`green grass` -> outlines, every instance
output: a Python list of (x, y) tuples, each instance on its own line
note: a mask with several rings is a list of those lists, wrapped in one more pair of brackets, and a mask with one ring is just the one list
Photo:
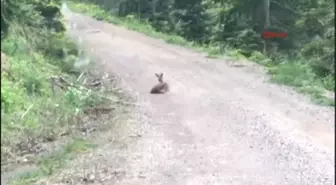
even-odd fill
[[(23, 27), (20, 24), (12, 23), (6, 38), (1, 40), (2, 63), (1, 78), (1, 161), (2, 169), (9, 167), (27, 156), (41, 154), (33, 148), (41, 143), (48, 144), (47, 142), (53, 142), (63, 137), (66, 141), (71, 139), (81, 125), (87, 123), (85, 120), (79, 121), (76, 118), (84, 116), (84, 109), (91, 108), (98, 104), (102, 103), (102, 96), (117, 100), (123, 96), (119, 93), (115, 92), (105, 92), (104, 88), (100, 91), (89, 89), (82, 84), (83, 78), (91, 78), (83, 76), (82, 80), (77, 80), (82, 72), (73, 65), (80, 60), (76, 44), (63, 33), (55, 33), (39, 28), (38, 29)], [(43, 177), (51, 175), (56, 171), (62, 168), (76, 154), (96, 146), (86, 140), (80, 139), (73, 139), (59, 151), (54, 152), (50, 155), (42, 157), (36, 157), (29, 159), (29, 163), (38, 163), (38, 170), (19, 175), (16, 179), (13, 180), (12, 184), (31, 184)], [(65, 89), (57, 88), (53, 92), (51, 78), (56, 76), (61, 77), (74, 85)], [(81, 70), (87, 70), (92, 69), (91, 62), (88, 66), (81, 66)]]
[[(76, 44), (68, 37), (63, 29), (57, 31), (43, 27), (44, 22), (38, 25), (42, 26), (32, 26), (24, 21), (33, 19), (25, 14), (19, 15), (26, 19), (19, 18), (8, 21), (8, 32), (2, 34), (1, 45), (1, 152), (1, 163), (3, 172), (19, 163), (18, 168), (20, 169), (21, 160), (28, 156), (41, 154), (35, 146), (39, 146), (42, 142), (48, 146), (48, 142), (53, 142), (63, 137), (64, 140), (71, 139), (70, 135), (76, 131), (85, 121), (78, 121), (78, 118), (84, 115), (84, 110), (93, 107), (102, 102), (101, 96), (105, 95), (104, 90), (98, 91), (86, 88), (78, 78), (82, 71), (86, 69), (91, 69), (90, 66), (82, 66), (81, 69), (76, 69), (74, 63), (80, 62), (79, 51)], [(17, 179), (12, 182), (18, 184), (29, 184), (44, 176), (51, 175), (56, 170), (62, 167), (74, 154), (93, 147), (90, 143), (81, 139), (74, 139), (61, 150), (43, 158), (36, 157), (28, 162), (31, 163), (38, 161), (39, 170), (29, 173), (24, 174)], [(67, 88), (62, 89), (55, 85), (56, 89), (53, 88), (52, 77), (61, 77), (72, 84)], [(33, 15), (39, 15), (32, 9)], [(115, 94), (114, 98), (118, 99), (119, 95)]]
[(10, 185), (22, 185), (31, 184), (42, 178), (47, 177), (52, 175), (59, 170), (65, 167), (68, 162), (76, 157), (79, 153), (87, 152), (97, 147), (97, 145), (85, 139), (75, 138), (64, 146), (62, 150), (54, 152), (50, 155), (42, 157), (38, 159), (38, 169), (34, 171), (26, 172), (18, 175), (14, 180), (10, 182)]
[[(288, 59), (283, 61), (277, 61), (275, 62), (258, 52), (254, 52), (250, 58), (248, 59), (266, 67), (271, 75), (272, 81), (277, 83), (295, 87), (301, 93), (309, 95), (314, 103), (330, 106), (334, 106), (335, 102), (334, 98), (329, 98), (324, 96), (324, 88), (334, 92), (335, 80), (334, 82), (334, 77), (330, 76), (324, 79), (320, 79), (312, 72), (311, 67), (303, 62), (292, 61)], [(156, 31), (148, 22), (140, 21), (134, 16), (130, 15), (124, 18), (117, 17), (105, 11), (98, 5), (75, 1), (70, 1), (69, 5), (74, 11), (86, 14), (98, 20), (102, 20), (128, 28), (128, 29), (140, 32), (152, 37), (162, 39), (168, 43), (180, 45), (200, 51), (208, 53), (208, 57), (215, 58), (223, 57), (223, 58), (227, 57), (235, 59), (239, 59), (246, 58), (239, 49), (223, 48), (219, 45), (215, 45), (213, 44), (204, 46), (188, 41), (180, 36), (167, 34)], [(223, 56), (224, 52), (226, 56)]]
[[(84, 89), (74, 88), (70, 88), (65, 91), (58, 90), (54, 96), (51, 86), (51, 77), (56, 76), (61, 76), (71, 82), (76, 80), (78, 73), (73, 73), (74, 70), (73, 65), (77, 58), (77, 49), (74, 43), (62, 33), (52, 34), (47, 32), (47, 38), (40, 34), (43, 30), (36, 31), (32, 28), (24, 28), (17, 24), (12, 23), (10, 31), (7, 37), (1, 41), (1, 50), (5, 55), (7, 59), (2, 60), (1, 85), (1, 144), (1, 149), (2, 165), (13, 161), (20, 156), (23, 151), (28, 149), (38, 143), (48, 140), (56, 140), (63, 133), (69, 133), (77, 123), (73, 120), (74, 116), (80, 115), (85, 108), (93, 105), (98, 102), (94, 92)], [(60, 57), (60, 51), (66, 51), (66, 55)]]
[(324, 96), (325, 91), (324, 84), (323, 80), (318, 79), (312, 71), (309, 65), (305, 63), (301, 62), (294, 63), (286, 63), (280, 64), (275, 67), (269, 69), (269, 73), (272, 77), (272, 81), (281, 84), (285, 84), (296, 88), (298, 92), (309, 95), (314, 103), (318, 104), (331, 106), (335, 106), (335, 102), (334, 98)]

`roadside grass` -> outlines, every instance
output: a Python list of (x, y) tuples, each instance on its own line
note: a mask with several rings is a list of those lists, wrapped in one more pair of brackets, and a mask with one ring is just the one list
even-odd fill
[[(2, 103), (1, 130), (1, 150), (2, 164), (10, 162), (25, 153), (34, 152), (34, 148), (38, 143), (55, 140), (64, 133), (68, 133), (75, 123), (72, 118), (82, 112), (83, 108), (95, 104), (91, 94), (80, 94), (74, 89), (70, 89), (62, 96), (53, 95), (50, 80), (51, 76), (61, 76), (73, 82), (76, 76), (65, 72), (71, 70), (63, 66), (64, 63), (75, 62), (49, 57), (34, 51), (27, 51), (31, 49), (28, 41), (17, 35), (13, 35), (2, 41), (2, 50), (8, 58), (2, 61), (8, 64), (7, 72), (2, 72), (1, 89)], [(65, 41), (61, 47), (67, 47)], [(60, 67), (53, 64), (58, 62)]]
[[(104, 97), (105, 93), (88, 88), (82, 84), (83, 79), (79, 79), (85, 66), (80, 69), (74, 67), (76, 63), (81, 62), (78, 55), (79, 51), (75, 43), (63, 33), (55, 33), (45, 29), (24, 27), (17, 23), (12, 22), (9, 28), (9, 32), (5, 38), (1, 40), (1, 153), (1, 163), (2, 173), (4, 173), (13, 166), (19, 166), (29, 164), (37, 164), (40, 170), (27, 174), (18, 181), (12, 181), (24, 184), (29, 184), (40, 177), (47, 175), (51, 175), (54, 171), (62, 166), (71, 155), (91, 147), (90, 143), (76, 139), (65, 146), (61, 152), (55, 151), (51, 156), (47, 156), (40, 159), (37, 155), (45, 153), (44, 144), (52, 143), (62, 138), (71, 140), (72, 135), (87, 122), (79, 119), (85, 115), (86, 110), (91, 109), (105, 101)], [(64, 79), (68, 82), (67, 87), (57, 84), (51, 79), (56, 79), (55, 77)], [(113, 97), (117, 101), (120, 97), (116, 93)], [(115, 103), (115, 106), (120, 106)]]
[(326, 92), (330, 92), (334, 93), (334, 89), (335, 83), (332, 76), (328, 76), (323, 79), (321, 79), (315, 74), (307, 61), (300, 61), (302, 60), (294, 61), (289, 61), (285, 59), (278, 59), (276, 64), (272, 60), (266, 57), (261, 53), (255, 51), (249, 59), (255, 62), (267, 67), (267, 72), (271, 77), (271, 81), (275, 83), (282, 84), (293, 87), (299, 92), (307, 95), (311, 98), (312, 102), (321, 105), (331, 106), (335, 106), (335, 101), (334, 97), (328, 95)]
[(298, 92), (309, 95), (312, 101), (317, 104), (331, 106), (335, 106), (335, 101), (334, 97), (328, 97), (327, 92), (325, 88), (325, 84), (324, 80), (327, 81), (329, 77), (321, 80), (315, 76), (308, 64), (301, 62), (296, 63), (286, 63), (280, 64), (275, 67), (271, 67), (268, 72), (272, 77), (272, 81), (281, 84), (283, 84), (294, 87)]
[(15, 34), (18, 27), (12, 28), (13, 30), (5, 40), (2, 40), (1, 49), (6, 59), (2, 59), (2, 64), (5, 63), (1, 73), (2, 77), (1, 84), (2, 89), (1, 94), (2, 114), (1, 119), (2, 123), (1, 128), (1, 149), (2, 165), (15, 159), (22, 151), (29, 150), (31, 144), (34, 145), (40, 139), (46, 138), (62, 132), (68, 125), (70, 116), (74, 107), (68, 106), (66, 102), (61, 99), (52, 96), (49, 80), (52, 75), (62, 74), (62, 71), (57, 67), (51, 64), (55, 58), (47, 57), (41, 53), (35, 52), (31, 46), (32, 43), (24, 36)]
[[(261, 65), (265, 66), (271, 76), (272, 81), (277, 83), (295, 87), (301, 93), (309, 95), (314, 103), (329, 106), (335, 106), (335, 101), (334, 97), (329, 97), (325, 95), (326, 90), (330, 91), (334, 93), (335, 82), (333, 77), (329, 76), (324, 79), (319, 79), (312, 71), (310, 66), (303, 62), (289, 61), (288, 59), (283, 61), (275, 61), (265, 57), (262, 53), (254, 52), (248, 59)], [(131, 15), (126, 16), (125, 18), (117, 17), (106, 11), (98, 5), (84, 2), (80, 2), (73, 0), (68, 2), (69, 7), (77, 12), (86, 14), (98, 20), (101, 20), (125, 27), (132, 30), (140, 32), (152, 37), (162, 39), (168, 43), (175, 44), (194, 49), (194, 50), (207, 53), (209, 58), (224, 58), (228, 57), (232, 59), (247, 59), (239, 50), (226, 47), (219, 44), (201, 45), (188, 41), (180, 36), (162, 33), (155, 30), (148, 22), (139, 20), (135, 16)]]

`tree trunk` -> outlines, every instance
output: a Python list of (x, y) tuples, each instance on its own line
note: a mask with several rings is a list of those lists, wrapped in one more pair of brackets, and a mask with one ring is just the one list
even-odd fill
[[(264, 13), (265, 17), (264, 22), (264, 30), (270, 26), (270, 2), (269, 0), (265, 0), (263, 1), (264, 5)], [(264, 40), (264, 53), (266, 56), (267, 52), (267, 40)]]
[(152, 0), (152, 15), (153, 17), (156, 13), (156, 8), (157, 0)]

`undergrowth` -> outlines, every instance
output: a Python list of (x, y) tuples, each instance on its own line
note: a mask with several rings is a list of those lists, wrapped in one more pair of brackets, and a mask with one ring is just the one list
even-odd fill
[(20, 26), (18, 23), (12, 22), (9, 27), (8, 35), (1, 42), (1, 78), (1, 144), (1, 159), (2, 167), (7, 164), (18, 163), (27, 155), (41, 152), (38, 146), (40, 143), (54, 141), (64, 135), (68, 135), (79, 122), (77, 118), (82, 114), (85, 108), (92, 107), (99, 103), (101, 100), (97, 93), (80, 86), (75, 86), (64, 89), (55, 86), (52, 79), (56, 77), (61, 77), (69, 82), (76, 83), (80, 71), (74, 68), (74, 63), (78, 61), (78, 51), (76, 45), (66, 36), (64, 32), (56, 33), (51, 32), (45, 29), (38, 29)]
[(103, 20), (114, 24), (123, 26), (129, 29), (140, 32), (152, 37), (162, 39), (169, 43), (176, 44), (191, 48), (208, 53), (208, 57), (224, 57), (223, 55), (236, 59), (241, 59), (245, 58), (265, 66), (268, 70), (273, 82), (295, 87), (300, 92), (309, 95), (315, 103), (323, 105), (334, 106), (335, 102), (334, 97), (330, 97), (326, 96), (326, 92), (330, 91), (334, 94), (335, 81), (333, 76), (327, 76), (322, 79), (313, 72), (311, 65), (305, 60), (301, 62), (294, 61), (288, 57), (269, 58), (258, 52), (253, 52), (251, 56), (245, 57), (242, 51), (228, 47), (222, 44), (214, 43), (207, 45), (200, 45), (194, 42), (187, 41), (183, 37), (171, 34), (167, 34), (157, 31), (146, 21), (137, 19), (136, 16), (130, 15), (123, 17), (115, 16), (97, 5), (85, 2), (81, 2), (74, 0), (69, 2), (68, 1), (70, 7), (75, 11), (86, 14), (98, 20)]
[[(2, 168), (12, 164), (22, 164), (29, 163), (38, 165), (38, 170), (19, 175), (17, 179), (13, 179), (9, 184), (30, 184), (43, 177), (51, 175), (56, 171), (63, 167), (65, 163), (76, 154), (91, 147), (91, 144), (81, 139), (72, 139), (72, 137), (78, 137), (77, 131), (84, 132), (85, 127), (99, 127), (93, 124), (100, 124), (107, 121), (102, 119), (93, 121), (85, 118), (90, 117), (88, 110), (98, 111), (97, 107), (102, 105), (111, 97), (116, 104), (120, 95), (106, 96), (106, 92), (88, 88), (82, 82), (84, 72), (80, 71), (74, 67), (75, 62), (79, 62), (80, 58), (77, 54), (76, 45), (64, 34), (53, 35), (53, 39), (48, 40), (52, 47), (46, 46), (47, 53), (36, 47), (40, 46), (37, 36), (32, 32), (25, 32), (25, 36), (18, 34), (17, 29), (23, 29), (12, 25), (10, 34), (2, 41), (2, 64), (5, 64), (1, 74), (2, 76), (1, 84), (2, 90), (1, 94), (2, 112), (1, 146)], [(41, 143), (53, 142), (65, 136), (70, 136), (69, 140), (74, 140), (61, 147), (61, 151), (54, 151), (47, 155), (37, 156), (44, 152)], [(60, 77), (73, 85), (63, 89), (59, 86), (55, 86), (53, 79)], [(37, 39), (37, 42), (33, 44), (31, 38)], [(92, 114), (98, 118), (97, 112)], [(113, 107), (113, 103), (109, 102), (109, 105)], [(109, 109), (109, 107), (104, 107), (104, 109)], [(29, 38), (25, 37), (29, 34)]]
[[(66, 28), (59, 9), (60, 4), (31, 1), (8, 4), (1, 2), (7, 11), (2, 15), (1, 44), (1, 163), (2, 173), (11, 172), (27, 164), (38, 166), (39, 170), (18, 179), (12, 179), (11, 183), (17, 183), (30, 184), (40, 177), (50, 175), (56, 170), (74, 153), (78, 152), (76, 148), (91, 148), (83, 141), (76, 140), (72, 138), (87, 132), (87, 129), (99, 127), (101, 123), (109, 122), (110, 116), (116, 116), (110, 112), (120, 106), (118, 102), (122, 95), (110, 88), (109, 79), (103, 79), (108, 81), (107, 87), (103, 87), (103, 81), (100, 76), (94, 75), (88, 58), (84, 56), (73, 40), (67, 36)], [(63, 152), (53, 151), (56, 144), (62, 137), (63, 139), (59, 146)], [(69, 143), (62, 148), (62, 142)], [(52, 146), (47, 144), (53, 142)]]

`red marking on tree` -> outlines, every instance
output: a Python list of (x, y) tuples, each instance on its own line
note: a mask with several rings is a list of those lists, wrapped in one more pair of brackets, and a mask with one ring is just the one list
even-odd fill
[(288, 38), (288, 36), (286, 32), (278, 33), (276, 32), (264, 31), (264, 39), (275, 38)]

